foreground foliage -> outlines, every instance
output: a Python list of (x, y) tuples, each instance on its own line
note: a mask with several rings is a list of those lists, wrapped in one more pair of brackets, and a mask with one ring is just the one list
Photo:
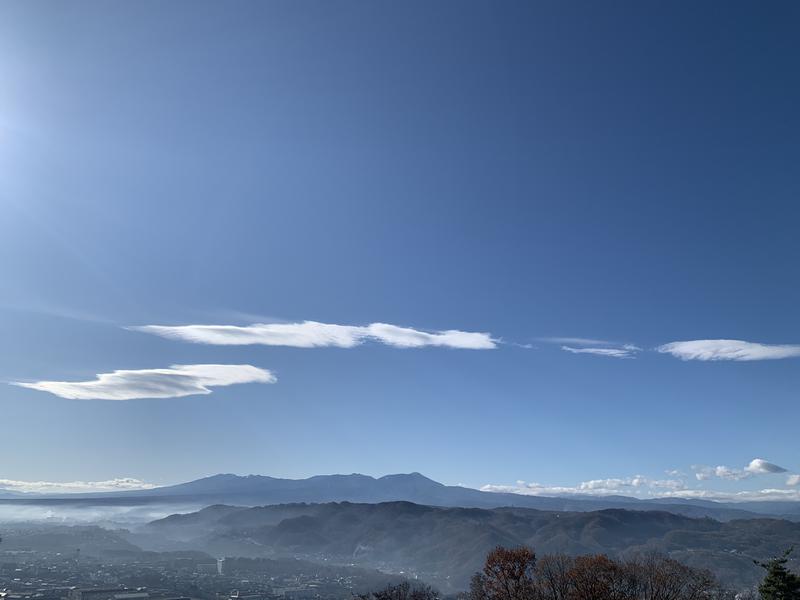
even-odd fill
[(499, 547), (488, 554), (483, 570), (473, 577), (467, 600), (699, 600), (719, 597), (719, 589), (713, 577), (706, 571), (693, 569), (676, 561), (657, 554), (649, 554), (634, 560), (616, 561), (604, 555), (595, 555), (572, 557), (565, 555), (547, 555), (538, 560), (531, 549), (523, 547), (511, 549)]
[(759, 592), (762, 600), (800, 600), (800, 576), (789, 571), (786, 566), (793, 549), (794, 548), (790, 548), (780, 556), (774, 558), (766, 562), (756, 562), (767, 571), (764, 579), (759, 587)]
[[(786, 568), (792, 548), (781, 555), (766, 562), (755, 562), (767, 572), (757, 592), (753, 591), (735, 593), (722, 590), (709, 571), (692, 568), (680, 562), (657, 553), (649, 553), (630, 560), (618, 561), (603, 555), (587, 555), (574, 557), (563, 554), (545, 555), (539, 559), (530, 548), (521, 546), (516, 548), (497, 547), (488, 554), (482, 570), (472, 577), (469, 592), (460, 596), (460, 600), (759, 600), (800, 600), (800, 577)], [(432, 588), (401, 583), (370, 594), (358, 596), (359, 600), (436, 600), (440, 597)]]
[(356, 596), (359, 600), (436, 600), (440, 597), (430, 586), (412, 586), (409, 582), (404, 582), (399, 584), (389, 586), (379, 591), (363, 594)]

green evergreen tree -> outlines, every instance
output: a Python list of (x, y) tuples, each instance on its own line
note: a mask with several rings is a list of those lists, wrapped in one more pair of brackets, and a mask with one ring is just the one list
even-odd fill
[(764, 563), (755, 562), (767, 571), (766, 575), (759, 588), (759, 592), (761, 596), (762, 600), (800, 600), (800, 576), (788, 570), (786, 567), (789, 557), (794, 548), (792, 546), (780, 556), (774, 558)]

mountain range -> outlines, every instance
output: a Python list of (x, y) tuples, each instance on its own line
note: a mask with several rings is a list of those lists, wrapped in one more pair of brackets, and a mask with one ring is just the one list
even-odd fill
[[(530, 545), (540, 553), (604, 553), (615, 556), (656, 549), (693, 566), (709, 568), (731, 586), (750, 586), (761, 574), (753, 562), (779, 553), (800, 540), (800, 503), (787, 502), (727, 503), (688, 499), (641, 499), (622, 496), (574, 496), (552, 497), (488, 492), (457, 486), (446, 486), (415, 472), (375, 478), (363, 475), (327, 475), (295, 480), (253, 475), (221, 474), (177, 485), (137, 491), (53, 495), (17, 494), (0, 500), (0, 521), (4, 514), (15, 514), (17, 522), (38, 511), (50, 521), (102, 523), (108, 534), (96, 534), (98, 552), (204, 552), (217, 556), (239, 556), (269, 559), (290, 558), (380, 569), (387, 573), (414, 575), (447, 591), (462, 590), (489, 550), (498, 545)], [(68, 528), (58, 532), (64, 546), (85, 544), (83, 537), (73, 539)]]
[(185, 483), (146, 490), (82, 494), (42, 495), (29, 494), (9, 496), (0, 501), (4, 504), (27, 503), (109, 505), (176, 504), (198, 508), (214, 504), (227, 504), (249, 506), (304, 502), (308, 503), (347, 502), (368, 503), (404, 501), (433, 506), (475, 508), (522, 507), (553, 511), (575, 511), (582, 512), (616, 508), (635, 510), (659, 510), (690, 517), (708, 517), (723, 521), (767, 515), (792, 520), (800, 520), (800, 502), (756, 502), (728, 503), (694, 499), (641, 499), (623, 496), (559, 496), (555, 497), (489, 492), (458, 486), (443, 485), (418, 473), (388, 475), (377, 478), (359, 474), (314, 476), (304, 479), (287, 479), (258, 475), (219, 474)]

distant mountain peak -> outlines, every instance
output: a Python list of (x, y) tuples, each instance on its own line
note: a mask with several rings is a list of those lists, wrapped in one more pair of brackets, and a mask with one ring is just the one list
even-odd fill
[(398, 474), (389, 474), (378, 478), (377, 481), (404, 481), (421, 482), (430, 484), (434, 484), (437, 486), (444, 486), (441, 483), (429, 478), (418, 472), (412, 472), (407, 474), (400, 473)]

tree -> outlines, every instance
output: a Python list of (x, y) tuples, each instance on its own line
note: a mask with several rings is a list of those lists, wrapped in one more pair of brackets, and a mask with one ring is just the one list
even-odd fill
[(520, 547), (511, 549), (498, 547), (488, 554), (482, 573), (476, 574), (472, 579), (470, 591), (470, 600), (534, 600), (538, 598), (537, 592), (534, 580), (534, 570), (536, 562), (535, 554), (528, 547)]
[(553, 555), (546, 555), (536, 561), (535, 576), (542, 600), (569, 600), (571, 586), (568, 575), (574, 566), (575, 559), (564, 554), (557, 554)]
[(787, 550), (781, 555), (770, 560), (764, 563), (756, 561), (757, 564), (766, 570), (766, 574), (764, 579), (759, 587), (759, 592), (763, 600), (800, 600), (800, 577), (787, 569), (786, 565), (794, 548), (792, 547)]
[(486, 579), (482, 573), (475, 573), (470, 580), (470, 586), (468, 594), (465, 596), (464, 600), (488, 600), (488, 598), (484, 583)]
[(357, 596), (359, 600), (438, 600), (438, 596), (436, 592), (428, 586), (412, 586), (406, 581), (396, 585), (391, 585), (381, 590), (365, 594), (361, 594)]
[(720, 591), (713, 577), (708, 571), (693, 569), (675, 560), (657, 553), (648, 553), (626, 563), (626, 567), (633, 575), (636, 581), (637, 589), (637, 599), (644, 600), (699, 600), (711, 597), (717, 597)]
[(637, 583), (634, 572), (627, 569), (621, 564), (603, 555), (594, 556), (580, 556), (575, 559), (574, 565), (567, 575), (571, 588), (569, 600), (636, 600)]
[(642, 554), (631, 560), (619, 561), (604, 555), (590, 555), (571, 557), (563, 554), (542, 556), (538, 561), (532, 550), (524, 547), (513, 549), (498, 547), (488, 555), (482, 572), (476, 573), (472, 580), (467, 600), (708, 600), (712, 598), (722, 600), (722, 595), (713, 577), (709, 572), (692, 568), (658, 553)]

